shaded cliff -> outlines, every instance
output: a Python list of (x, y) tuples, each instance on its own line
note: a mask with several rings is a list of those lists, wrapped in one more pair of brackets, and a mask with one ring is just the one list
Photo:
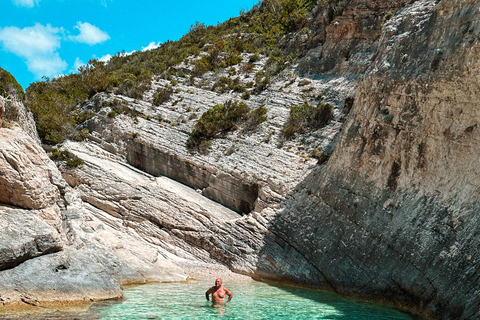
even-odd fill
[(296, 200), (287, 204), (282, 214), (272, 221), (271, 228), (280, 234), (319, 269), (336, 291), (381, 297), (424, 310), (435, 319), (471, 319), (479, 317), (478, 265), (479, 173), (479, 132), (476, 127), (480, 119), (479, 107), (478, 56), (479, 46), (478, 3), (471, 1), (417, 1), (398, 12), (384, 25), (376, 57), (358, 88), (354, 105), (334, 153), (325, 168), (314, 170), (294, 195)]

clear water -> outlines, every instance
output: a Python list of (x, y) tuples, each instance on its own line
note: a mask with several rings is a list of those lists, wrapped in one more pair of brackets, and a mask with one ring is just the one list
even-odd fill
[(0, 319), (72, 319), (85, 320), (108, 319), (169, 319), (173, 320), (184, 319), (283, 319), (343, 319), (347, 320), (363, 319), (374, 320), (413, 319), (412, 317), (397, 310), (374, 304), (357, 302), (329, 293), (286, 286), (274, 286), (260, 282), (246, 283), (223, 283), (234, 295), (231, 302), (222, 307), (214, 307), (205, 300), (205, 291), (213, 284), (202, 281), (196, 281), (187, 283), (166, 283), (127, 287), (124, 292), (125, 299), (118, 301), (107, 301), (94, 304), (86, 311), (72, 313), (54, 312), (39, 314), (18, 314), (14, 317), (0, 314)]

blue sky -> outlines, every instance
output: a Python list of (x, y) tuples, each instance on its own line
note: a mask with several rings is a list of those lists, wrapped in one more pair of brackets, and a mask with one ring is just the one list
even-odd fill
[(197, 21), (211, 26), (239, 15), (241, 10), (249, 11), (259, 0), (72, 0), (0, 0), (0, 66), (10, 72), (25, 89), (32, 82), (41, 80), (42, 76), (53, 77), (60, 74), (68, 74), (76, 71), (79, 66), (86, 63), (92, 58), (105, 59), (123, 50), (127, 52), (145, 50), (152, 48), (168, 40), (176, 40), (189, 31), (190, 26)]

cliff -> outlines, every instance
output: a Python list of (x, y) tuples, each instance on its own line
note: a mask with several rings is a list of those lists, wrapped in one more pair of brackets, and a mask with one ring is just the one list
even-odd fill
[(476, 77), (478, 65), (478, 3), (471, 1), (416, 1), (395, 14), (383, 27), (376, 57), (358, 87), (353, 108), (342, 130), (343, 134), (327, 166), (314, 170), (304, 182), (305, 189), (296, 192), (297, 201), (293, 202), (272, 222), (271, 229), (276, 230), (319, 269), (336, 291), (380, 296), (425, 310), (432, 318), (449, 319), (472, 319), (478, 317), (478, 236), (479, 189), (478, 130), (478, 81)]
[[(203, 55), (183, 60), (168, 77), (157, 76), (142, 97), (130, 98), (119, 92), (100, 92), (78, 105), (76, 111), (93, 116), (79, 125), (88, 131), (85, 141), (67, 141), (57, 148), (84, 161), (77, 167), (58, 160), (59, 172), (37, 143), (17, 129), (0, 129), (3, 159), (0, 181), (3, 226), (16, 225), (4, 237), (0, 268), (8, 302), (35, 301), (35, 305), (55, 300), (87, 300), (121, 296), (121, 283), (173, 280), (213, 276), (230, 271), (258, 278), (291, 281), (355, 296), (394, 303), (436, 319), (473, 319), (479, 317), (478, 266), (479, 159), (478, 98), (479, 5), (473, 1), (429, 0), (391, 2), (353, 0), (341, 3), (341, 11), (313, 9), (301, 32), (287, 35), (280, 42), (285, 54), (301, 48), (305, 52), (294, 65), (277, 72), (263, 90), (252, 89), (246, 102), (251, 110), (267, 108), (267, 120), (250, 127), (248, 121), (215, 136), (206, 147), (195, 152), (185, 145), (200, 116), (214, 106), (245, 98), (243, 91), (219, 88), (218, 80), (235, 73), (238, 84), (247, 86), (254, 74), (271, 67), (270, 58), (260, 53), (253, 63), (249, 54), (240, 54), (241, 61), (229, 68), (206, 72), (196, 79), (181, 74), (194, 73)], [(285, 129), (295, 106), (322, 103), (332, 104), (333, 118), (325, 127), (301, 130), (287, 138)], [(66, 296), (38, 296), (38, 283), (21, 284), (28, 299), (14, 292), (15, 285), (42, 269), (41, 279), (50, 279), (61, 273), (66, 276), (52, 285), (62, 287)], [(82, 277), (81, 294), (69, 287), (81, 268), (93, 268), (90, 276)], [(171, 97), (159, 104), (155, 101), (157, 92), (170, 87)], [(18, 215), (25, 216), (20, 225), (12, 221)], [(326, 157), (312, 158), (321, 150)], [(24, 230), (32, 230), (26, 238)]]

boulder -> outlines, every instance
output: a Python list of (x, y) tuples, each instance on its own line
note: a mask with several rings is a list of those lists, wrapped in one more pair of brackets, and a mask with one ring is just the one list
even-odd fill
[(25, 261), (39, 256), (59, 251), (62, 249), (63, 243), (57, 230), (50, 226), (41, 219), (33, 211), (11, 208), (0, 205), (0, 270), (13, 268)]

